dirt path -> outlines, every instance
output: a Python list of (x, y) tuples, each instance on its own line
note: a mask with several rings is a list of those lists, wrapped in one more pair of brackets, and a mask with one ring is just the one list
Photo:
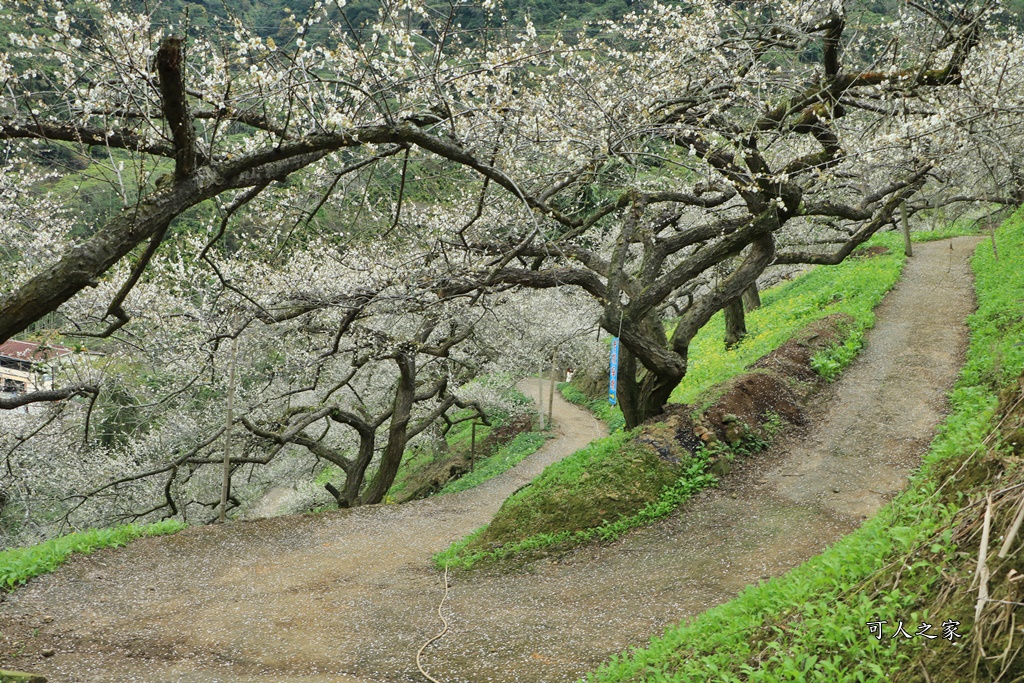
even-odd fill
[[(611, 546), (587, 548), (557, 562), (543, 562), (522, 573), (455, 578), (445, 611), (453, 630), (424, 656), (427, 669), (444, 683), (489, 681), (566, 682), (595, 667), (607, 657), (731, 597), (750, 582), (787, 571), (850, 531), (902, 487), (944, 412), (944, 395), (957, 371), (966, 335), (962, 322), (974, 304), (967, 260), (975, 240), (918, 244), (901, 283), (882, 305), (866, 351), (842, 379), (821, 395), (809, 431), (782, 444), (716, 490), (704, 493), (668, 522), (638, 532)], [(547, 466), (602, 433), (595, 420), (559, 400), (554, 411), (563, 436), (507, 474), (474, 490), (400, 506), (381, 506), (316, 516), (283, 518), (194, 530), (82, 559), (14, 594), (0, 610), (0, 629), (21, 634), (40, 629), (14, 664), (50, 675), (52, 681), (330, 682), (423, 682), (414, 664), (415, 651), (440, 627), (435, 613), (444, 582), (428, 563), (430, 555), (488, 520), (506, 496)], [(41, 660), (44, 647), (57, 653)]]

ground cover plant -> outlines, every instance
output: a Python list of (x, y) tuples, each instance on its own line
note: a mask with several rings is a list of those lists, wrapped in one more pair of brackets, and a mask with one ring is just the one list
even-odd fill
[[(686, 450), (673, 469), (635, 440), (641, 431), (615, 432), (551, 466), (529, 486), (508, 499), (492, 522), (435, 556), (435, 565), (467, 569), (481, 562), (494, 562), (551, 548), (566, 548), (596, 539), (611, 541), (626, 531), (654, 521), (672, 512), (695, 492), (717, 482), (708, 469), (710, 462), (732, 459), (729, 444), (718, 444), (712, 449), (698, 448), (692, 456)], [(821, 375), (831, 378), (848, 365), (862, 345), (864, 331), (874, 323), (873, 309), (897, 280), (904, 260), (898, 234), (878, 235), (867, 246), (888, 248), (883, 254), (850, 259), (839, 266), (814, 270), (765, 293), (761, 307), (748, 316), (749, 338), (730, 350), (724, 348), (721, 314), (697, 335), (690, 384), (676, 392), (699, 405), (712, 404), (727, 382), (747, 370), (755, 361), (777, 348), (813, 321), (844, 313), (851, 324), (843, 325), (844, 339), (819, 353), (811, 363)], [(591, 399), (571, 383), (562, 390), (569, 401), (588, 407), (612, 426), (617, 416), (601, 399)], [(767, 445), (754, 435), (734, 445), (740, 452)]]
[(889, 252), (874, 256), (848, 259), (839, 265), (814, 269), (762, 293), (762, 306), (746, 314), (747, 337), (730, 349), (726, 349), (723, 341), (725, 332), (724, 315), (720, 312), (696, 335), (691, 346), (690, 363), (686, 376), (672, 394), (671, 401), (676, 403), (699, 404), (710, 388), (742, 372), (759, 358), (779, 347), (799, 329), (809, 323), (835, 313), (845, 313), (853, 316), (857, 324), (849, 330), (849, 336), (833, 349), (823, 353), (817, 369), (828, 378), (833, 377), (852, 360), (863, 341), (863, 332), (874, 324), (873, 310), (898, 279), (904, 260), (901, 237), (893, 232), (873, 237), (864, 247), (885, 247)]
[(96, 529), (73, 533), (25, 548), (14, 548), (0, 552), (0, 586), (12, 590), (35, 576), (51, 572), (66, 561), (73, 553), (88, 554), (105, 547), (120, 547), (138, 538), (171, 534), (185, 528), (184, 524), (176, 520), (166, 520), (161, 522), (144, 525), (129, 524), (109, 529)]
[(538, 450), (550, 437), (550, 433), (534, 432), (522, 432), (514, 437), (511, 441), (501, 446), (496, 453), (478, 462), (472, 471), (446, 484), (440, 493), (451, 493), (470, 489), (510, 469), (524, 459)]
[[(888, 681), (969, 680), (972, 664), (983, 663), (980, 680), (991, 680), (986, 658), (973, 658), (979, 643), (972, 641), (973, 609), (977, 588), (965, 590), (977, 565), (978, 551), (969, 544), (958, 545), (956, 530), (963, 527), (963, 512), (985, 510), (970, 493), (980, 482), (993, 487), (995, 470), (970, 466), (997, 441), (996, 422), (999, 394), (1024, 371), (1024, 324), (1019, 305), (1024, 296), (1024, 277), (1017, 266), (1024, 255), (1024, 214), (1018, 212), (999, 229), (1000, 260), (987, 243), (980, 243), (973, 260), (979, 309), (969, 320), (971, 339), (965, 366), (950, 397), (952, 410), (906, 491), (856, 531), (820, 555), (783, 576), (746, 588), (738, 597), (654, 638), (646, 649), (636, 649), (612, 659), (585, 679), (590, 683), (619, 683), (625, 681)], [(923, 623), (937, 625), (956, 619), (965, 642), (912, 638), (895, 644), (888, 635), (901, 620), (912, 634)], [(929, 677), (924, 661), (959, 661), (961, 668), (947, 678)], [(889, 631), (881, 641), (868, 633), (868, 622), (887, 621)], [(1012, 652), (1004, 630), (1002, 641), (985, 644), (996, 657)], [(1020, 477), (1019, 465), (1005, 459), (998, 473), (1014, 472)], [(950, 575), (959, 576), (959, 602), (953, 590)]]

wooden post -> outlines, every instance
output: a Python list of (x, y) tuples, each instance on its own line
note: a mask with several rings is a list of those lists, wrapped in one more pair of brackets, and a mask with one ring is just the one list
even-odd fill
[(544, 418), (543, 395), (544, 395), (543, 388), (543, 366), (541, 362), (538, 367), (539, 402), (538, 415), (539, 413), (539, 430), (544, 431)]
[(229, 374), (229, 384), (227, 402), (226, 427), (224, 437), (223, 477), (219, 521), (222, 523), (226, 522), (226, 509), (228, 500), (230, 484), (230, 451), (233, 416), (233, 407), (235, 388), (237, 341), (237, 336), (232, 338), (231, 347), (231, 362)]
[(552, 351), (551, 366), (549, 380), (549, 389), (548, 418), (547, 423), (549, 428), (551, 428), (553, 421), (553, 399), (555, 380), (556, 351)]
[(471, 453), (470, 472), (473, 472), (475, 467), (475, 435), (477, 423), (475, 418), (471, 424)]
[(904, 243), (905, 256), (909, 257), (913, 256), (909, 227), (908, 216), (906, 208), (905, 201), (900, 203), (901, 217), (902, 231)]
[(990, 217), (988, 217), (985, 222), (988, 229), (990, 233), (993, 252), (994, 260), (998, 261), (998, 253), (997, 249), (995, 227), (994, 227)]

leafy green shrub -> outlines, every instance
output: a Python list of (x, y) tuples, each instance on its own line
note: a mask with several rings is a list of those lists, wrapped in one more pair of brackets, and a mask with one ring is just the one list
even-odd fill
[(104, 547), (120, 547), (139, 537), (167, 535), (184, 529), (185, 524), (176, 520), (165, 520), (147, 525), (128, 524), (108, 529), (96, 529), (70, 534), (29, 547), (12, 549), (0, 552), (0, 585), (11, 590), (35, 576), (51, 572), (67, 560), (72, 553), (89, 554)]
[(843, 369), (849, 365), (857, 355), (863, 346), (864, 340), (865, 327), (857, 325), (852, 330), (844, 342), (835, 345), (815, 355), (811, 360), (811, 368), (821, 376), (830, 381), (835, 379)]

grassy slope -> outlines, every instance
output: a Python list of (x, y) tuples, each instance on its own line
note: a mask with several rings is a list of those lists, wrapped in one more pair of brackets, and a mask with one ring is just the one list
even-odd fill
[[(481, 563), (499, 561), (556, 547), (569, 547), (597, 540), (613, 540), (629, 530), (652, 522), (667, 515), (697, 491), (715, 483), (714, 477), (706, 472), (706, 457), (700, 456), (683, 465), (680, 472), (663, 466), (656, 456), (629, 443), (630, 433), (621, 432), (599, 440), (562, 461), (563, 467), (549, 466), (532, 485), (513, 495), (505, 502), (514, 512), (496, 518), (492, 523), (515, 539), (491, 550), (486, 534), (490, 525), (482, 527), (433, 557), (437, 568), (469, 569)], [(616, 516), (616, 507), (624, 511)]]
[(73, 533), (25, 548), (17, 548), (0, 552), (0, 586), (12, 590), (35, 576), (53, 571), (67, 560), (72, 553), (88, 554), (105, 547), (118, 547), (138, 538), (171, 534), (183, 529), (186, 525), (174, 519), (146, 525), (129, 524), (109, 529), (96, 529)]
[[(523, 432), (504, 443), (497, 444), (497, 448), (491, 453), (478, 456), (474, 471), (448, 483), (439, 493), (446, 493), (469, 489), (512, 468), (522, 460), (536, 451), (551, 435), (547, 433)], [(455, 423), (445, 436), (449, 452), (440, 454), (412, 449), (407, 452), (386, 499), (390, 501), (404, 491), (409, 483), (421, 470), (430, 466), (432, 459), (450, 457), (454, 453), (470, 453), (472, 436), (472, 421)], [(511, 418), (508, 412), (494, 411), (489, 416), (490, 425), (478, 424), (475, 431), (476, 444), (482, 444), (494, 431), (507, 424)], [(523, 408), (531, 405), (531, 399), (513, 386), (501, 389), (504, 400)], [(333, 468), (320, 476), (344, 476), (339, 468)], [(455, 413), (452, 419), (458, 419), (471, 414), (468, 410)], [(489, 378), (485, 377), (476, 381), (487, 383)]]
[[(953, 409), (907, 490), (858, 530), (820, 555), (783, 576), (745, 589), (737, 598), (667, 632), (644, 648), (616, 657), (585, 680), (594, 683), (693, 681), (889, 681), (895, 673), (917, 669), (916, 658), (922, 648), (958, 647), (946, 641), (915, 638), (895, 644), (889, 637), (899, 620), (912, 625), (912, 634), (923, 620), (936, 625), (971, 615), (929, 614), (945, 559), (956, 556), (947, 525), (963, 502), (940, 502), (936, 492), (954, 465), (978, 451), (991, 430), (999, 388), (1024, 371), (1024, 323), (1019, 302), (1024, 298), (1024, 274), (1018, 266), (1024, 256), (1024, 212), (1019, 212), (1001, 228), (998, 237), (1001, 260), (995, 261), (989, 243), (981, 243), (973, 260), (980, 309), (968, 320), (972, 335), (967, 362), (950, 397)], [(866, 622), (888, 620), (886, 637), (881, 641), (869, 635)], [(924, 548), (933, 560), (906, 560), (911, 550)], [(898, 575), (878, 589), (879, 575)]]
[(522, 432), (506, 444), (502, 445), (495, 454), (478, 462), (473, 472), (468, 473), (446, 485), (439, 493), (450, 493), (470, 489), (512, 468), (525, 458), (538, 450), (550, 436), (550, 433), (532, 432)]
[(828, 358), (835, 363), (821, 364), (827, 375), (833, 374), (850, 361), (860, 347), (864, 331), (873, 325), (875, 307), (898, 279), (904, 261), (899, 235), (890, 233), (877, 236), (868, 242), (868, 246), (881, 245), (891, 248), (890, 254), (872, 258), (851, 258), (836, 266), (815, 268), (795, 279), (762, 293), (762, 307), (746, 314), (747, 338), (730, 350), (724, 350), (724, 316), (720, 311), (701, 330), (691, 343), (687, 375), (672, 394), (671, 402), (697, 404), (710, 388), (740, 373), (761, 357), (779, 347), (804, 325), (833, 313), (846, 312), (857, 320), (859, 329), (848, 342), (848, 350)]
[[(630, 445), (630, 434), (620, 432), (599, 441), (551, 466), (531, 485), (508, 499), (490, 525), (459, 541), (434, 557), (436, 566), (468, 569), (480, 563), (504, 560), (522, 553), (581, 544), (595, 539), (610, 540), (633, 528), (652, 522), (670, 513), (695, 492), (716, 482), (706, 471), (704, 454), (684, 463), (671, 483), (656, 482), (643, 476), (645, 466), (628, 467), (629, 459), (620, 456)], [(797, 279), (764, 293), (762, 307), (748, 316), (748, 338), (732, 350), (724, 350), (721, 314), (701, 331), (691, 348), (691, 370), (673, 399), (695, 403), (714, 392), (714, 386), (743, 372), (747, 366), (782, 344), (807, 323), (837, 312), (849, 313), (857, 322), (846, 342), (817, 357), (819, 371), (831, 377), (850, 362), (862, 344), (864, 330), (874, 323), (873, 309), (898, 278), (904, 260), (898, 234), (877, 236), (870, 244), (883, 244), (892, 248), (891, 254), (867, 259), (852, 259), (836, 267), (815, 269)], [(602, 401), (590, 401), (570, 388), (567, 398), (591, 407), (606, 408)], [(616, 506), (605, 502), (609, 490), (622, 491), (623, 503)], [(552, 509), (543, 522), (537, 521), (534, 510)], [(575, 508), (578, 514), (565, 515), (556, 511)]]

